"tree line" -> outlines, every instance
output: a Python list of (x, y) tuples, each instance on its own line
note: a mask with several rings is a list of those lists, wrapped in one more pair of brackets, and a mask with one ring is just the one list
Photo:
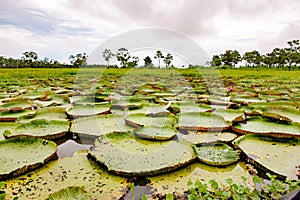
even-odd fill
[[(108, 67), (114, 67), (110, 65), (110, 60), (112, 60), (114, 56), (120, 63), (122, 68), (133, 68), (138, 66), (139, 58), (136, 56), (131, 56), (129, 52), (126, 48), (121, 48), (115, 53), (114, 53), (109, 49), (105, 49), (102, 53), (102, 55), (107, 64)], [(165, 62), (165, 67), (168, 68), (170, 67), (173, 60), (173, 56), (169, 53), (168, 52), (165, 56), (160, 50), (157, 50), (153, 58), (158, 60), (158, 68), (161, 68), (161, 62)], [(144, 63), (143, 67), (153, 68), (155, 67), (152, 62), (151, 56), (147, 56), (143, 59)]]
[[(113, 52), (109, 49), (104, 49), (99, 56), (102, 56), (107, 63), (106, 65), (102, 64), (96, 65), (87, 65), (88, 54), (84, 53), (79, 53), (75, 55), (70, 55), (69, 58), (70, 64), (61, 63), (56, 60), (45, 57), (41, 60), (35, 51), (29, 51), (22, 53), (22, 57), (18, 59), (10, 58), (6, 58), (0, 55), (0, 68), (25, 68), (29, 67), (34, 68), (56, 68), (71, 67), (75, 68), (84, 67), (110, 67), (133, 68), (139, 65), (140, 58), (129, 54), (131, 53), (125, 48), (121, 48), (116, 51), (118, 52)], [(256, 67), (283, 68), (288, 68), (289, 70), (293, 67), (300, 67), (300, 44), (299, 40), (287, 41), (288, 47), (282, 48), (275, 48), (270, 52), (263, 55), (257, 50), (246, 52), (242, 55), (236, 50), (227, 50), (222, 54), (213, 56), (211, 60), (207, 62), (208, 65), (222, 67), (236, 67), (237, 65), (249, 67), (253, 68)], [(157, 50), (152, 58), (158, 61), (158, 66), (160, 69), (163, 65), (167, 68), (172, 67), (173, 56), (169, 53), (165, 55), (159, 50)], [(155, 67), (150, 56), (146, 56), (143, 60), (144, 62), (143, 67), (153, 68)], [(110, 61), (114, 58), (119, 62), (120, 66), (116, 65), (110, 65)], [(196, 67), (191, 65), (188, 67)]]
[(287, 41), (288, 47), (282, 48), (275, 48), (270, 52), (264, 55), (260, 54), (260, 52), (256, 50), (246, 52), (242, 55), (236, 50), (227, 50), (222, 54), (213, 56), (212, 59), (211, 65), (220, 66), (224, 66), (235, 67), (239, 63), (244, 61), (245, 65), (248, 67), (256, 67), (263, 66), (271, 68), (282, 68), (287, 67), (290, 71), (291, 67), (300, 67), (300, 44), (299, 40)]

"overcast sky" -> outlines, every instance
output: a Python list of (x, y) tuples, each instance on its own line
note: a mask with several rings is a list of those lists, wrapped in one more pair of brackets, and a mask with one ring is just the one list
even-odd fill
[(69, 55), (83, 52), (90, 53), (104, 41), (112, 37), (124, 32), (146, 27), (152, 27), (173, 30), (183, 34), (198, 43), (210, 56), (222, 53), (228, 49), (236, 49), (242, 53), (256, 49), (263, 53), (269, 52), (276, 47), (285, 47), (287, 40), (300, 39), (300, 0), (294, 0), (165, 0), (79, 0), (0, 0), (0, 56), (20, 58), (23, 52), (32, 50), (38, 52), (41, 59), (46, 56), (67, 63)]

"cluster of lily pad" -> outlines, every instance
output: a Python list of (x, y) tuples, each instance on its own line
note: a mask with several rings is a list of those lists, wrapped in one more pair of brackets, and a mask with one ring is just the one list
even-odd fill
[[(36, 88), (13, 86), (1, 95), (0, 114), (0, 162), (0, 179), (7, 180), (7, 193), (11, 196), (17, 196), (16, 189), (21, 190), (20, 194), (30, 198), (44, 197), (45, 193), (31, 193), (32, 187), (44, 191), (51, 188), (49, 194), (61, 189), (64, 193), (71, 191), (79, 192), (96, 199), (105, 195), (120, 198), (126, 189), (126, 177), (146, 177), (151, 181), (149, 185), (159, 193), (168, 193), (174, 191), (185, 192), (188, 179), (204, 179), (208, 177), (225, 181), (228, 176), (250, 176), (246, 170), (245, 163), (249, 163), (262, 172), (269, 172), (283, 178), (297, 179), (297, 167), (300, 163), (300, 159), (297, 153), (300, 149), (300, 123), (299, 99), (296, 94), (299, 88), (291, 88), (290, 91), (277, 92), (279, 85), (269, 86), (275, 89), (266, 91), (267, 84), (262, 79), (260, 83), (244, 83), (245, 79), (233, 80), (227, 79), (224, 83), (215, 77), (155, 76), (144, 75), (138, 76), (125, 75), (121, 76), (105, 76), (98, 81), (87, 76), (81, 77), (72, 87), (64, 83), (75, 77), (56, 80), (30, 80), (40, 84), (46, 82), (49, 86)], [(54, 158), (58, 146), (53, 142), (71, 136), (79, 137), (83, 141), (87, 138), (94, 141), (92, 147), (86, 152), (82, 152), (70, 158), (65, 158), (47, 163)], [(109, 186), (114, 188), (114, 196), (109, 195)], [(58, 188), (53, 189), (55, 183), (60, 183)], [(51, 187), (37, 186), (42, 184), (51, 185)], [(49, 199), (61, 195), (55, 193)], [(102, 188), (100, 194), (96, 189)], [(48, 179), (49, 183), (44, 182)]]

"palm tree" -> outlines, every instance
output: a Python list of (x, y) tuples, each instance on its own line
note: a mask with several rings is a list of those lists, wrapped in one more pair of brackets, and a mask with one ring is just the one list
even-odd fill
[(160, 63), (161, 59), (164, 59), (164, 57), (161, 51), (157, 50), (159, 51), (156, 51), (156, 53), (154, 57), (156, 59), (158, 59), (159, 65), (159, 69), (160, 67)]

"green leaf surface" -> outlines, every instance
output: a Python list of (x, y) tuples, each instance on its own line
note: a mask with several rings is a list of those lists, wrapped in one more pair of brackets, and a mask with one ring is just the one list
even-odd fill
[(83, 118), (77, 119), (72, 122), (70, 130), (72, 133), (76, 133), (83, 136), (98, 137), (105, 134), (113, 132), (124, 132), (129, 131), (133, 129), (132, 127), (126, 125), (122, 115), (108, 114), (108, 115), (104, 115), (94, 116)]
[(20, 200), (35, 199), (46, 199), (51, 194), (65, 188), (75, 186), (84, 186), (88, 196), (89, 196), (93, 199), (119, 199), (123, 196), (126, 189), (126, 183), (124, 178), (112, 175), (98, 166), (94, 161), (87, 160), (86, 152), (78, 152), (72, 157), (64, 158), (49, 162), (44, 166), (36, 170), (15, 178), (6, 180), (6, 186), (4, 189), (8, 199), (12, 199), (17, 196), (18, 196)]
[(276, 138), (259, 135), (246, 135), (237, 139), (234, 144), (238, 146), (258, 167), (264, 171), (268, 171), (273, 172), (291, 179), (297, 179), (297, 170), (296, 166), (298, 166), (300, 162), (299, 151), (300, 153), (300, 143), (299, 139), (276, 139)]
[(21, 174), (29, 170), (36, 168), (41, 165), (48, 161), (56, 155), (57, 147), (54, 142), (38, 138), (32, 138), (22, 137), (20, 138), (14, 138), (0, 141), (0, 179), (2, 179)]
[(17, 123), (21, 123), (22, 124), (27, 123), (33, 120), (39, 119), (54, 120), (60, 120), (67, 121), (67, 117), (65, 108), (55, 107), (46, 107), (38, 110), (33, 114), (31, 114), (19, 117), (16, 121)]
[(192, 131), (188, 131), (188, 133), (186, 134), (180, 134), (179, 136), (180, 138), (188, 141), (194, 144), (206, 143), (225, 142), (229, 142), (234, 140), (237, 136), (236, 134), (229, 132), (204, 132)]
[(148, 126), (165, 127), (167, 126), (172, 127), (174, 124), (176, 119), (174, 115), (172, 114), (168, 114), (161, 116), (156, 117), (152, 116), (142, 113), (137, 113), (133, 114), (130, 114), (125, 117), (125, 123), (129, 125), (136, 128), (142, 126)]
[(187, 130), (209, 131), (214, 131), (227, 130), (230, 126), (230, 124), (225, 121), (224, 118), (218, 115), (210, 113), (204, 112), (192, 112), (190, 113), (182, 113), (178, 115), (178, 121), (176, 125), (177, 128)]
[(91, 197), (88, 195), (87, 194), (85, 190), (84, 191), (84, 186), (80, 187), (78, 186), (76, 187), (75, 186), (71, 187), (65, 188), (54, 193), (49, 196), (46, 200), (63, 200), (91, 200)]
[(237, 132), (242, 134), (257, 133), (264, 134), (268, 134), (280, 137), (300, 137), (300, 124), (295, 122), (293, 122), (289, 124), (276, 123), (268, 120), (263, 119), (260, 117), (253, 117), (249, 119), (248, 119), (246, 123), (242, 123), (233, 125), (233, 130)]
[(229, 146), (224, 143), (215, 143), (217, 144), (201, 145), (194, 145), (194, 149), (200, 161), (207, 164), (215, 166), (223, 166), (230, 165), (237, 162), (239, 159), (239, 152), (236, 150), (234, 150)]
[(169, 140), (173, 138), (177, 133), (177, 131), (175, 128), (167, 127), (161, 127), (147, 126), (143, 126), (145, 127), (141, 127), (133, 131), (138, 138), (142, 138), (152, 140)]
[(79, 117), (83, 117), (95, 115), (105, 114), (109, 113), (110, 109), (110, 104), (102, 104), (98, 105), (81, 105), (75, 106), (68, 110), (67, 111), (67, 115), (73, 118)]
[[(246, 170), (244, 163), (240, 162), (235, 165), (232, 165), (220, 168), (221, 167), (215, 167), (211, 166), (201, 163), (196, 162), (188, 166), (179, 170), (166, 174), (150, 177), (148, 178), (151, 182), (149, 185), (156, 189), (158, 193), (162, 194), (166, 194), (174, 192), (181, 194), (192, 187), (187, 185), (189, 180), (194, 182), (198, 179), (208, 184), (209, 180), (214, 180), (221, 184), (225, 184), (228, 177), (232, 178), (233, 182), (239, 184), (243, 184), (243, 183), (240, 177), (243, 176), (247, 177), (247, 184), (253, 185), (250, 174)], [(205, 192), (205, 187), (201, 189)]]
[(5, 139), (4, 135), (3, 134), (5, 130), (8, 130), (16, 128), (18, 125), (17, 123), (11, 122), (0, 122), (0, 141)]
[(139, 139), (127, 133), (112, 133), (98, 138), (95, 142), (93, 147), (89, 151), (89, 155), (94, 158), (100, 163), (106, 166), (110, 172), (122, 175), (133, 176), (142, 176), (159, 174), (179, 168), (188, 164), (194, 160), (195, 156), (190, 143), (183, 140), (181, 141), (173, 141), (155, 142)]
[(69, 129), (69, 121), (51, 120), (50, 121), (43, 119), (37, 119), (24, 124), (22, 124), (15, 128), (4, 132), (4, 135), (6, 138), (15, 137), (26, 135), (26, 136), (39, 137), (47, 139), (54, 139), (59, 138), (64, 136), (68, 133)]

